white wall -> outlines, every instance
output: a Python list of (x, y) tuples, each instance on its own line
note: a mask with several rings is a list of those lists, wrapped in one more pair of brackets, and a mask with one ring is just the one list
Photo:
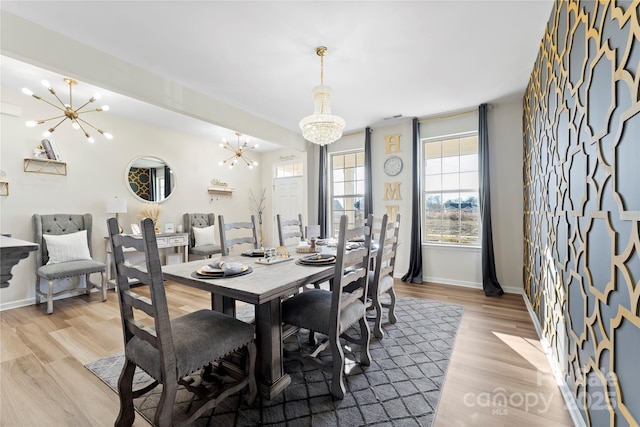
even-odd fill
[[(116, 136), (111, 142), (97, 134), (95, 144), (87, 143), (80, 132), (73, 130), (68, 123), (62, 124), (51, 137), (56, 142), (67, 165), (67, 176), (60, 176), (23, 172), (23, 159), (32, 156), (33, 149), (41, 140), (42, 127), (28, 128), (23, 124), (27, 120), (51, 117), (51, 107), (12, 89), (2, 88), (2, 104), (18, 107), (11, 110), (22, 111), (19, 117), (6, 114), (0, 115), (1, 125), (0, 168), (7, 173), (10, 184), (10, 196), (0, 198), (0, 233), (10, 233), (18, 239), (33, 241), (31, 218), (34, 213), (92, 213), (94, 222), (92, 245), (94, 258), (101, 260), (105, 258), (104, 241), (106, 234), (106, 199), (115, 196), (127, 198), (129, 212), (120, 216), (121, 223), (128, 230), (130, 222), (139, 222), (138, 213), (142, 203), (134, 198), (125, 184), (125, 171), (131, 160), (139, 155), (152, 155), (163, 159), (169, 163), (176, 175), (176, 187), (173, 195), (160, 205), (165, 209), (159, 221), (162, 226), (165, 222), (181, 223), (184, 212), (211, 212), (231, 217), (249, 217), (251, 208), (248, 189), (259, 189), (263, 184), (263, 160), (258, 156), (261, 167), (251, 170), (239, 166), (231, 170), (217, 164), (225, 155), (218, 142), (150, 126), (118, 117), (110, 112), (95, 113), (91, 120)], [(34, 298), (35, 262), (33, 252), (29, 258), (21, 261), (12, 271), (14, 276), (9, 287), (0, 290), (0, 309), (32, 303)], [(237, 189), (232, 196), (210, 195), (206, 189), (213, 178), (221, 179)]]
[(520, 293), (523, 287), (523, 173), (522, 102), (520, 98), (510, 102), (496, 102), (492, 104), (493, 108), (488, 112), (488, 124), (490, 144), (491, 191), (492, 219), (494, 250), (497, 277), (505, 291)]
[[(523, 244), (522, 239), (522, 137), (521, 126), (522, 106), (520, 101), (492, 102), (488, 115), (490, 150), (491, 184), (493, 235), (497, 275), (504, 291), (519, 293), (522, 289)], [(400, 235), (401, 244), (398, 249), (395, 276), (400, 277), (407, 272), (409, 260), (410, 222), (412, 181), (411, 177), (412, 139), (411, 120), (396, 120), (387, 126), (372, 127), (372, 148), (374, 215), (380, 216), (387, 212), (385, 206), (392, 203), (400, 205), (400, 212), (403, 216)], [(423, 245), (423, 279), (427, 281), (475, 287), (481, 287), (482, 281), (480, 248), (433, 245)], [(478, 130), (478, 116), (476, 112), (426, 119), (421, 120), (421, 138)], [(391, 154), (385, 154), (385, 136), (400, 134), (400, 152), (392, 154), (400, 156), (404, 163), (403, 171), (397, 176), (392, 178), (385, 175), (382, 168), (384, 161)], [(330, 153), (364, 147), (364, 132), (346, 136), (328, 147)], [(384, 182), (401, 181), (401, 201), (384, 201)]]
[[(523, 264), (522, 219), (523, 215), (522, 200), (522, 133), (521, 129), (522, 103), (517, 100), (492, 102), (488, 110), (489, 149), (490, 159), (491, 201), (494, 250), (498, 280), (505, 291), (519, 293), (522, 289), (522, 272)], [(434, 245), (424, 245), (423, 250), (423, 272), (425, 280), (449, 284), (458, 284), (476, 287), (482, 287), (481, 253), (479, 249), (471, 248), (441, 247)], [(476, 112), (441, 119), (425, 120), (421, 125), (421, 137), (431, 137), (478, 129), (478, 116)]]

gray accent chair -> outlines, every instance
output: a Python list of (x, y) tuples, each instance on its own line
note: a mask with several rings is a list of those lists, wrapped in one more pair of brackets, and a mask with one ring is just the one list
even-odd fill
[(287, 239), (296, 239), (295, 243), (299, 243), (300, 241), (304, 239), (304, 234), (302, 220), (302, 215), (298, 213), (298, 218), (286, 220), (281, 218), (280, 214), (277, 214), (277, 222), (279, 242), (279, 246), (286, 246)]
[[(119, 234), (117, 221), (111, 217), (107, 223), (117, 274), (117, 285), (124, 343), (125, 361), (118, 382), (120, 409), (115, 426), (131, 426), (135, 421), (134, 399), (148, 393), (161, 383), (163, 387), (153, 421), (153, 426), (192, 425), (202, 414), (218, 405), (230, 396), (248, 387), (247, 402), (251, 406), (257, 394), (255, 375), (256, 347), (254, 343), (254, 327), (226, 314), (208, 309), (203, 309), (170, 319), (153, 221), (147, 217), (141, 222), (142, 238)], [(141, 267), (125, 262), (124, 247), (132, 247), (145, 254), (145, 266)], [(138, 367), (152, 377), (154, 381), (133, 390), (134, 373)], [(178, 386), (182, 386), (195, 397), (191, 402), (176, 401)], [(130, 288), (129, 278), (137, 279), (140, 283), (148, 297), (140, 295)], [(150, 315), (152, 322), (141, 322)]]
[(215, 225), (215, 215), (212, 213), (185, 213), (183, 216), (183, 221), (184, 231), (188, 233), (189, 244), (188, 249), (189, 254), (206, 257), (210, 257), (214, 254), (218, 254), (222, 252), (220, 245), (207, 245), (195, 247), (195, 239), (193, 229), (195, 227), (203, 228)]
[[(76, 295), (83, 293), (88, 295), (93, 288), (99, 289), (102, 294), (102, 302), (107, 300), (107, 289), (105, 277), (106, 267), (104, 263), (93, 260), (77, 260), (47, 265), (49, 258), (46, 242), (43, 235), (62, 235), (87, 230), (87, 236), (89, 253), (92, 255), (91, 235), (92, 231), (92, 214), (54, 214), (44, 215), (34, 214), (32, 218), (34, 241), (39, 244), (36, 256), (35, 304), (40, 305), (42, 296), (47, 302), (47, 314), (53, 314), (53, 297), (67, 293)], [(58, 279), (71, 278), (85, 276), (86, 287), (75, 287), (54, 292), (54, 281)], [(96, 284), (90, 281), (91, 273), (100, 273), (100, 284)], [(48, 282), (47, 292), (42, 292), (40, 284), (42, 278)]]
[[(360, 364), (366, 366), (370, 365), (371, 357), (369, 349), (370, 331), (366, 316), (366, 308), (371, 304), (367, 297), (368, 275), (371, 250), (371, 228), (374, 216), (369, 215), (365, 226), (347, 229), (348, 217), (343, 215), (340, 221), (338, 244), (336, 255), (335, 272), (332, 281), (332, 289), (310, 289), (292, 296), (282, 302), (282, 321), (286, 324), (309, 330), (311, 338), (315, 332), (326, 336), (315, 348), (308, 348), (300, 342), (299, 349), (285, 351), (284, 358), (313, 363), (318, 368), (332, 373), (331, 392), (335, 398), (343, 399), (346, 391), (344, 382), (345, 360), (341, 339), (354, 343), (359, 345)], [(360, 247), (349, 250), (347, 244), (352, 238), (364, 236), (364, 243)], [(355, 324), (359, 325), (359, 336), (352, 336), (348, 330)], [(326, 349), (331, 352), (331, 357), (324, 359)], [(314, 337), (309, 344), (315, 344)], [(350, 287), (351, 291), (347, 292), (346, 287)]]
[[(256, 225), (255, 216), (251, 215), (251, 222), (241, 222), (225, 223), (223, 215), (219, 215), (218, 219), (221, 250), (222, 255), (229, 255), (230, 249), (235, 246), (243, 244), (251, 244), (253, 249), (258, 249), (258, 234)], [(247, 234), (252, 233), (249, 235), (237, 236), (238, 232)]]

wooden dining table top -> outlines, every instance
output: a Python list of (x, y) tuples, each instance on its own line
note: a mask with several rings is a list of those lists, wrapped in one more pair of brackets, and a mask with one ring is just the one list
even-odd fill
[[(301, 257), (311, 255), (307, 253), (295, 253), (295, 246), (290, 252), (291, 256), (290, 260), (272, 264), (262, 264), (257, 262), (263, 258), (236, 255), (224, 256), (164, 266), (162, 268), (165, 279), (171, 280), (216, 294), (257, 305), (296, 292), (300, 286), (322, 280), (327, 280), (333, 273), (335, 264), (315, 265), (300, 265), (295, 261)], [(238, 262), (253, 268), (252, 273), (228, 277), (194, 277), (195, 270), (219, 261)]]

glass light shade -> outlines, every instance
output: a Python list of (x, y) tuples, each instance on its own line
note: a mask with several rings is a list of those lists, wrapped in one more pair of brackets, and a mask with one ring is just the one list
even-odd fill
[(331, 114), (331, 108), (330, 103), (332, 91), (328, 86), (320, 85), (313, 88), (314, 106), (314, 114), (306, 117), (301, 120), (299, 124), (304, 138), (313, 143), (320, 145), (324, 145), (329, 144), (339, 139), (342, 135), (343, 130), (345, 126), (345, 121), (340, 117)]

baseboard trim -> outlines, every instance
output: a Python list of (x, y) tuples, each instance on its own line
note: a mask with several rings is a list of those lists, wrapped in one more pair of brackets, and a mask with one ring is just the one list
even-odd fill
[[(32, 305), (35, 305), (35, 297), (26, 299), (14, 301), (7, 303), (0, 303), (0, 312), (11, 309)], [(84, 294), (72, 295), (67, 294), (63, 294), (57, 296), (53, 298), (54, 301), (83, 295)], [(46, 298), (41, 298), (41, 305), (46, 306)], [(90, 291), (92, 293), (96, 292), (100, 292), (100, 290), (95, 288)]]
[(35, 299), (33, 298), (29, 298), (31, 299), (26, 299), (14, 301), (12, 301), (8, 303), (4, 303), (0, 304), (0, 312), (6, 310), (22, 307), (35, 304)]
[(552, 356), (551, 348), (545, 336), (544, 337), (536, 315), (524, 290), (520, 291), (531, 319), (543, 349), (546, 355), (557, 384), (565, 401), (565, 405), (575, 426), (578, 427), (587, 427), (575, 400), (560, 369)]
[[(423, 281), (448, 285), (465, 287), (470, 288), (478, 289), (482, 289), (482, 283), (475, 282), (461, 281), (452, 280), (447, 278), (443, 278), (427, 276), (423, 277)], [(505, 293), (518, 294), (522, 294), (522, 287), (514, 286), (501, 286)]]

